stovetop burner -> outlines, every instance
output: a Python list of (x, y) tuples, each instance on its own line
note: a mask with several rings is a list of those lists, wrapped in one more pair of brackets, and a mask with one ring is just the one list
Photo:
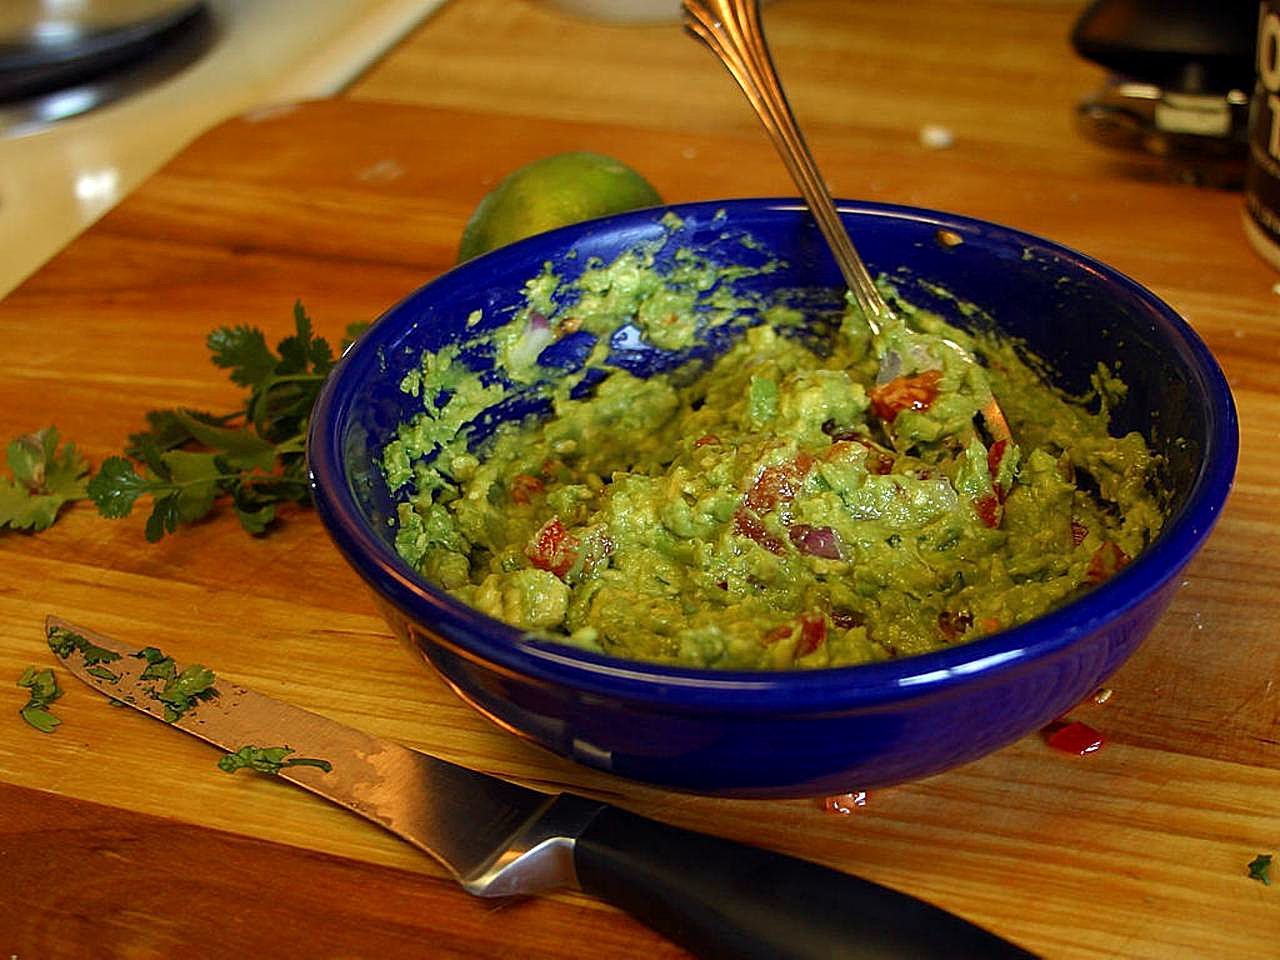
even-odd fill
[(216, 42), (216, 25), (204, 2), (154, 3), (146, 16), (88, 24), (54, 17), (22, 25), (0, 22), (0, 132), (20, 133), (84, 113), (165, 80), (198, 60)]

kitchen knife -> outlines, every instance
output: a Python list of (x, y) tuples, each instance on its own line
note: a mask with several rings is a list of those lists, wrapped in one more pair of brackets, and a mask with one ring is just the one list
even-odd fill
[(51, 615), (45, 622), (48, 644), (72, 673), (98, 691), (223, 749), (379, 824), (439, 860), (468, 892), (487, 897), (534, 894), (560, 887), (576, 888), (619, 907), (700, 957), (823, 960), (835, 958), (1028, 958), (1034, 955), (948, 912), (886, 887), (803, 860), (667, 825), (579, 795), (542, 793), (378, 738), (217, 677), (200, 664), (183, 668), (155, 648), (135, 649)]

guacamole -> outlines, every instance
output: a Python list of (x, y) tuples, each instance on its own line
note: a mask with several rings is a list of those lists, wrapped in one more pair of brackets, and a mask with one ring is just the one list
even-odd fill
[[(1046, 384), (1025, 352), (989, 333), (966, 332), (898, 300), (898, 321), (874, 332), (853, 308), (833, 298), (816, 310), (803, 297), (768, 300), (735, 292), (733, 280), (771, 267), (727, 268), (681, 253), (660, 270), (653, 249), (628, 252), (613, 263), (591, 263), (571, 282), (547, 271), (528, 282), (525, 308), (495, 326), (472, 314), (473, 339), (427, 354), (401, 385), (423, 405), (384, 451), (387, 485), (400, 496), (396, 549), (426, 577), (468, 604), (534, 635), (621, 657), (711, 668), (776, 669), (852, 665), (917, 654), (968, 641), (1035, 618), (1106, 579), (1149, 544), (1163, 521), (1152, 490), (1154, 458), (1140, 435), (1110, 436), (1107, 409), (1124, 386), (1100, 368), (1091, 397), (1072, 398)], [(537, 400), (548, 413), (503, 423), (480, 437), (478, 415), (516, 395)], [(675, 358), (664, 372), (638, 377), (614, 359), (637, 340)], [(997, 396), (1013, 437), (990, 437), (977, 411)], [(568, 369), (543, 362), (568, 337), (586, 345)], [(715, 334), (732, 345), (710, 359), (692, 349)]]

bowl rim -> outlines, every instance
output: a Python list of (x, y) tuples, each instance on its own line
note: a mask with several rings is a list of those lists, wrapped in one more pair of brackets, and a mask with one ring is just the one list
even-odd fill
[[(988, 682), (1064, 653), (1077, 642), (1142, 605), (1175, 577), (1205, 539), (1221, 513), (1232, 484), (1238, 455), (1238, 422), (1231, 391), (1216, 359), (1190, 325), (1158, 296), (1123, 273), (1079, 251), (1022, 230), (963, 215), (905, 205), (842, 199), (835, 201), (842, 218), (905, 219), (1050, 253), (1099, 277), (1145, 307), (1205, 391), (1208, 429), (1200, 467), (1184, 504), (1149, 547), (1115, 576), (1090, 592), (1025, 624), (955, 647), (872, 664), (786, 671), (746, 671), (688, 667), (627, 660), (540, 640), (469, 607), (418, 577), (363, 521), (344, 469), (342, 450), (352, 394), (363, 377), (376, 374), (384, 345), (399, 333), (377, 323), (344, 354), (318, 397), (308, 433), (308, 469), (316, 509), (335, 544), (368, 586), (413, 622), (431, 624), (435, 640), (457, 655), (549, 687), (680, 710), (740, 714), (766, 714), (803, 705), (808, 712), (849, 711), (940, 695), (961, 683)], [(575, 224), (522, 240), (459, 265), (414, 290), (379, 317), (391, 317), (429, 290), (458, 276), (524, 261), (534, 274), (545, 258), (538, 252), (559, 248), (575, 236), (648, 224), (668, 212), (684, 218), (744, 215), (792, 214), (806, 210), (802, 200), (782, 197), (712, 200), (664, 205)]]

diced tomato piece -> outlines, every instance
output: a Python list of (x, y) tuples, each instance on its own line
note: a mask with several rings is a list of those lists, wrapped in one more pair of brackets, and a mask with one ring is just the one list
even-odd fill
[(793, 625), (789, 623), (784, 623), (767, 632), (764, 636), (763, 641), (766, 645), (771, 645), (789, 636), (793, 629)]
[(869, 393), (872, 411), (885, 422), (892, 422), (900, 412), (906, 410), (927, 411), (932, 405), (938, 396), (941, 371), (931, 370), (916, 375), (899, 377), (879, 386), (873, 387)]
[(1008, 443), (1008, 439), (1001, 439), (994, 442), (988, 451), (987, 458), (988, 467), (991, 478), (995, 480), (998, 474)]
[(779, 555), (785, 554), (786, 548), (784, 543), (777, 537), (769, 533), (758, 518), (746, 510), (740, 509), (734, 513), (734, 532), (751, 539), (770, 552)]
[(545, 492), (545, 486), (542, 480), (532, 475), (522, 473), (515, 475), (512, 479), (510, 487), (512, 500), (517, 504), (524, 505), (529, 503), (533, 497)]
[(1001, 519), (1001, 507), (998, 498), (993, 494), (986, 494), (973, 501), (975, 510), (984, 524), (992, 529), (998, 527)]
[(745, 506), (760, 513), (771, 512), (780, 502), (791, 500), (800, 492), (804, 478), (811, 469), (815, 461), (813, 457), (805, 453), (800, 453), (791, 462), (764, 467), (744, 497)]
[(993, 482), (993, 491), (999, 503), (1003, 504), (1007, 495), (1006, 489), (999, 483), (995, 482), (999, 473), (1009, 442), (1007, 439), (1001, 439), (994, 442), (988, 451), (987, 462), (989, 473)]
[(798, 658), (811, 654), (817, 650), (827, 641), (827, 629), (825, 617), (820, 613), (801, 614), (800, 620), (800, 634), (794, 654)]
[(955, 642), (974, 624), (973, 614), (968, 610), (956, 612), (942, 611), (938, 617), (938, 626), (943, 635), (948, 642)]
[(1117, 572), (1129, 562), (1130, 558), (1116, 543), (1107, 540), (1093, 553), (1086, 571), (1086, 578), (1088, 582), (1095, 584), (1101, 583)]
[(526, 548), (526, 554), (534, 567), (549, 571), (562, 579), (573, 566), (576, 560), (579, 543), (576, 537), (569, 536), (562, 523), (558, 517), (553, 517), (540, 528)]

